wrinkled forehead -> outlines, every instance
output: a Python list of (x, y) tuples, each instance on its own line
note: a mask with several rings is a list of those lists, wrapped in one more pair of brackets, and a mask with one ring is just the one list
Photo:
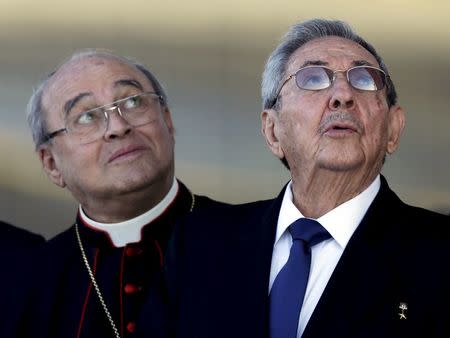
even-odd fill
[(329, 37), (316, 38), (308, 42), (296, 50), (291, 56), (287, 64), (286, 71), (289, 74), (306, 65), (317, 64), (323, 64), (328, 66), (333, 69), (347, 69), (359, 63), (364, 63), (372, 66), (379, 67), (379, 65), (375, 57), (367, 50), (356, 42), (342, 37), (331, 36)]
[(95, 93), (110, 90), (118, 80), (133, 80), (138, 82), (141, 86), (147, 90), (153, 90), (149, 80), (136, 66), (119, 58), (112, 55), (86, 55), (70, 60), (61, 66), (48, 80), (43, 92), (42, 101), (44, 107), (50, 107), (66, 100), (81, 93)]

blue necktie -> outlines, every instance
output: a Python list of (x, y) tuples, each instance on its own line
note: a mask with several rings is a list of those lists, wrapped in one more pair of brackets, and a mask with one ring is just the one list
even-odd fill
[(288, 260), (277, 276), (272, 286), (270, 294), (270, 338), (295, 338), (297, 334), (298, 323), (301, 309), (303, 302), (309, 275), (311, 260), (311, 247), (318, 243), (331, 237), (325, 228), (318, 222), (314, 220), (306, 218), (301, 218), (292, 223), (288, 229), (292, 236), (293, 241)]

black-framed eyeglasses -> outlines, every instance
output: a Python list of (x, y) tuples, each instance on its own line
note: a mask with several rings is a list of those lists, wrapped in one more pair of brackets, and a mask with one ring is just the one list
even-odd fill
[(65, 127), (49, 133), (46, 136), (45, 143), (61, 133), (69, 133), (79, 139), (81, 143), (88, 143), (100, 138), (104, 135), (108, 127), (109, 115), (112, 111), (117, 110), (117, 113), (130, 125), (134, 127), (138, 127), (146, 124), (152, 121), (154, 115), (157, 111), (158, 103), (163, 104), (164, 100), (162, 96), (154, 92), (144, 92), (139, 94), (123, 98), (112, 103), (82, 112), (69, 113), (65, 119)]
[(376, 67), (363, 65), (352, 67), (346, 70), (333, 70), (325, 66), (315, 65), (302, 67), (295, 73), (290, 75), (283, 83), (280, 88), (274, 101), (274, 106), (282, 89), (287, 82), (295, 77), (295, 81), (298, 88), (306, 90), (317, 91), (330, 87), (336, 78), (336, 73), (345, 73), (347, 81), (353, 88), (364, 91), (377, 91), (383, 89), (387, 82), (387, 76), (384, 71)]

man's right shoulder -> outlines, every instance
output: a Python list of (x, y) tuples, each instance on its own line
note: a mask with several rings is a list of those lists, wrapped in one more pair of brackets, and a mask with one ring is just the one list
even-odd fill
[(214, 200), (204, 196), (200, 196), (196, 205), (191, 213), (188, 214), (184, 221), (185, 225), (192, 225), (211, 224), (212, 222), (216, 224), (221, 223), (235, 222), (239, 220), (243, 222), (249, 218), (262, 217), (265, 211), (273, 204), (274, 200), (272, 199), (239, 204), (230, 204)]

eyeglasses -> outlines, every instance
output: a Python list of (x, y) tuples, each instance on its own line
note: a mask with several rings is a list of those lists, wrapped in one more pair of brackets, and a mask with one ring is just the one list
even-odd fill
[[(296, 85), (301, 89), (315, 91), (326, 89), (332, 85), (336, 78), (336, 73), (345, 73), (348, 82), (353, 88), (364, 91), (377, 91), (382, 89), (385, 87), (387, 80), (387, 76), (385, 72), (378, 68), (370, 66), (358, 66), (350, 68), (347, 70), (333, 70), (324, 66), (307, 66), (300, 69), (294, 74), (291, 75), (285, 80), (277, 94), (277, 99), (283, 87), (290, 79), (295, 77)], [(276, 100), (275, 98), (274, 105)]]
[(79, 139), (81, 143), (88, 143), (100, 138), (104, 135), (108, 127), (108, 123), (111, 112), (117, 109), (117, 113), (130, 125), (134, 127), (138, 127), (146, 124), (150, 122), (155, 114), (158, 102), (162, 104), (164, 101), (163, 97), (154, 92), (144, 92), (139, 94), (127, 97), (93, 109), (79, 113), (72, 114), (68, 114), (65, 119), (65, 127), (47, 134), (45, 141), (49, 141), (56, 136), (64, 132), (69, 133)]

